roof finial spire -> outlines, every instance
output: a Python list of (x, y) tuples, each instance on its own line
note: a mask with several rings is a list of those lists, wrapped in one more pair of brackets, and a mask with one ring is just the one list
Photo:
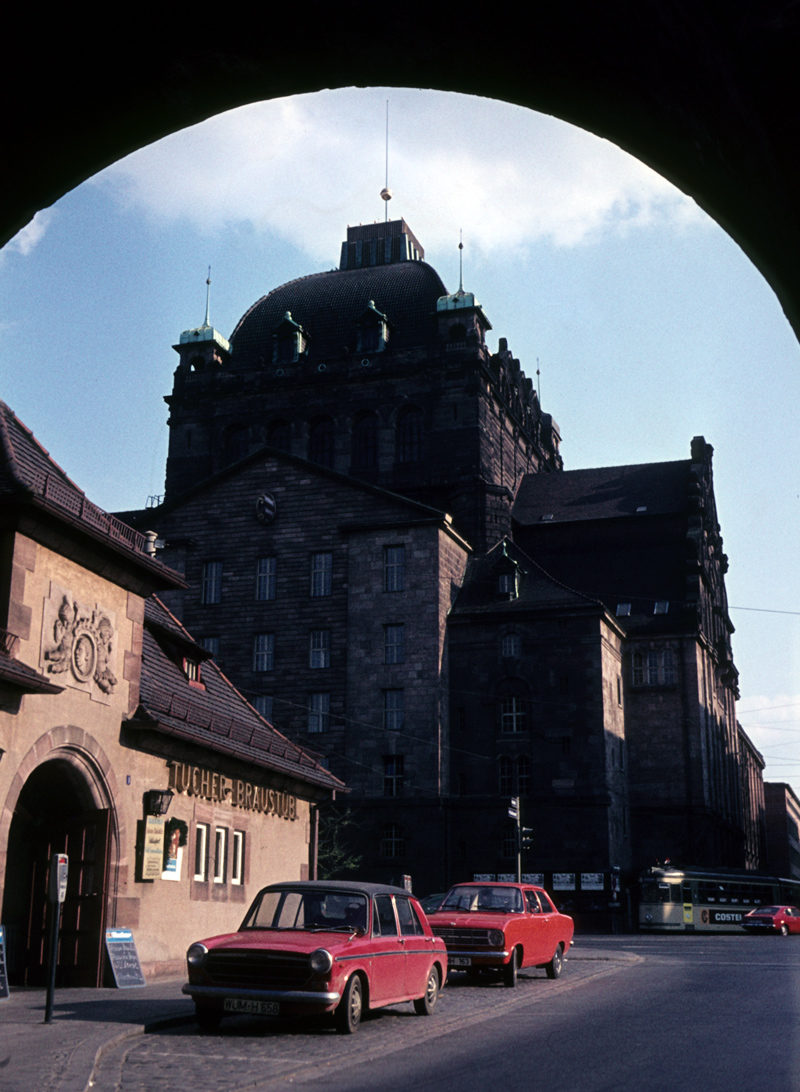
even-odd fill
[(463, 284), (463, 233), (461, 228), (460, 230), (459, 253), (459, 294), (464, 295)]
[(209, 264), (208, 269), (208, 276), (206, 282), (207, 287), (206, 310), (204, 325), (206, 327), (210, 327), (210, 289), (211, 279), (210, 274), (211, 268)]
[(391, 190), (388, 186), (388, 167), (389, 145), (389, 100), (386, 100), (386, 125), (385, 148), (385, 186), (382, 190), (380, 195), (385, 204), (385, 222), (388, 222), (388, 203), (391, 199), (393, 195)]

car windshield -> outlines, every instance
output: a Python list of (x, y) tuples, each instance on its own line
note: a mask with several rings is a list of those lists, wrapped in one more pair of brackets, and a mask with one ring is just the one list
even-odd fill
[(242, 925), (242, 929), (269, 929), (354, 932), (367, 929), (368, 901), (362, 893), (301, 888), (297, 889), (265, 890), (255, 900)]
[(494, 887), (482, 885), (465, 885), (451, 888), (439, 910), (481, 912), (514, 913), (523, 911), (522, 895), (519, 889), (510, 887)]

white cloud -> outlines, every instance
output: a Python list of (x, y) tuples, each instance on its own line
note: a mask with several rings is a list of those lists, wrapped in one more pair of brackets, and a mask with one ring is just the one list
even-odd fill
[(679, 225), (704, 218), (694, 202), (653, 171), (611, 143), (552, 118), (500, 102), (454, 94), (405, 90), (349, 89), (253, 104), (218, 116), (136, 152), (98, 175), (94, 182), (111, 188), (124, 205), (167, 220), (186, 219), (208, 231), (243, 222), (277, 233), (322, 261), (337, 253), (343, 222), (383, 218), (384, 142), (385, 100), (390, 99), (390, 185), (395, 193), (389, 214), (405, 217), (431, 250), (450, 245), (461, 227), (478, 251), (523, 250), (544, 238), (561, 247), (582, 244), (607, 231), (624, 232), (658, 222)]
[(53, 218), (55, 209), (47, 208), (36, 213), (33, 219), (10, 240), (3, 249), (7, 252), (13, 252), (25, 256), (29, 255), (41, 240)]

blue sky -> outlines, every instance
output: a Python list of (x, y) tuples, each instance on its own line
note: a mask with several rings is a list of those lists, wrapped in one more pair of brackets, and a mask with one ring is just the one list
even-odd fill
[(0, 316), (3, 398), (94, 502), (111, 511), (143, 506), (149, 495), (162, 493), (167, 444), (165, 395), (171, 388), (178, 334), (204, 320), (207, 267), (212, 266), (211, 320), (226, 337), (253, 301), (288, 279), (336, 266), (347, 225), (384, 218), (385, 116), (389, 99), (391, 217), (405, 217), (450, 291), (458, 286), (458, 233), (463, 230), (465, 287), (476, 293), (493, 325), (490, 346), (503, 336), (529, 376), (539, 367), (542, 404), (560, 425), (566, 469), (688, 458), (692, 436), (703, 435), (714, 446), (716, 503), (730, 565), (727, 584), (742, 695), (738, 716), (767, 761), (766, 778), (789, 781), (800, 795), (800, 582), (795, 549), (800, 536), (800, 440), (795, 422), (800, 384), (800, 348), (771, 289), (733, 241), (684, 194), (610, 143), (554, 119), (503, 103), (445, 93), (390, 89), (343, 89), (242, 107), (142, 149), (70, 192), (0, 251)]

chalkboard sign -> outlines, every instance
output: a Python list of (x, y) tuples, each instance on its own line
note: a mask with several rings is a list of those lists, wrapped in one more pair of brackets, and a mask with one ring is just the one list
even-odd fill
[(9, 998), (9, 992), (6, 967), (5, 950), (5, 930), (4, 926), (0, 925), (0, 999)]
[(132, 932), (128, 929), (119, 928), (106, 930), (105, 937), (106, 947), (117, 987), (121, 988), (142, 987), (146, 985)]

